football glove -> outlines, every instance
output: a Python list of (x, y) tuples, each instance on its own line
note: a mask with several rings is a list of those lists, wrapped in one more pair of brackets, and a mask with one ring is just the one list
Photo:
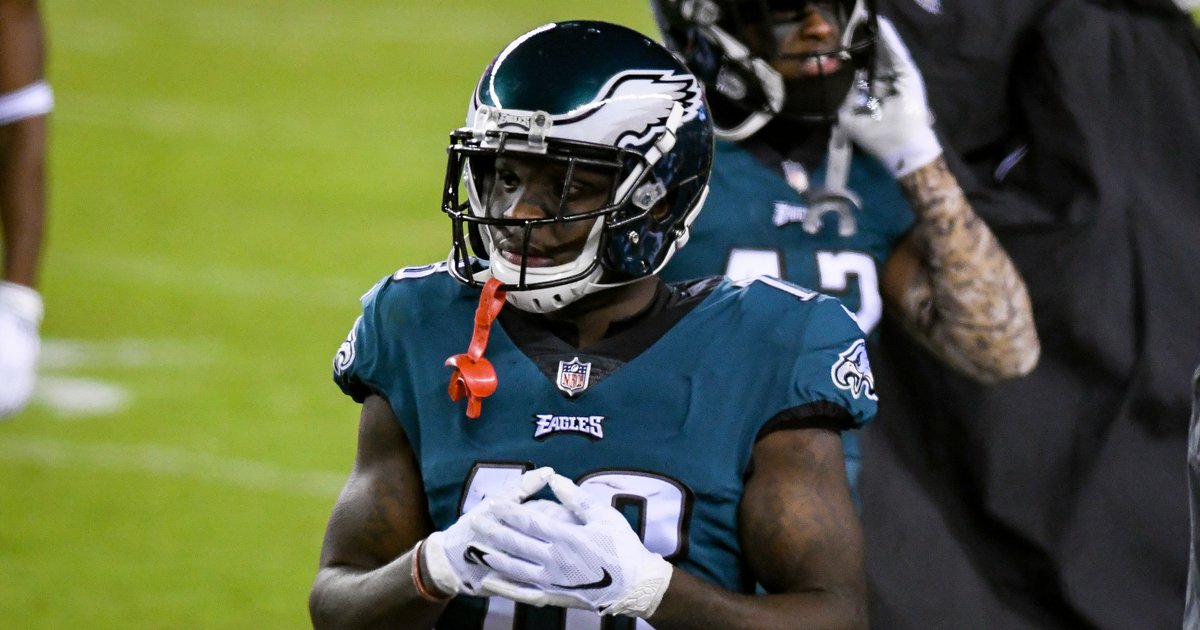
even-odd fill
[(32, 288), (9, 282), (0, 282), (0, 419), (21, 411), (28, 402), (33, 391), (40, 348), (39, 328), (43, 313), (43, 302), (38, 292)]
[(545, 467), (526, 472), (515, 483), (492, 495), (487, 496), (444, 531), (435, 532), (427, 537), (421, 549), (422, 556), (421, 560), (438, 590), (447, 595), (465, 594), (479, 596), (490, 595), (482, 589), (482, 580), (491, 570), (482, 560), (494, 552), (479, 540), (476, 525), (481, 522), (495, 522), (494, 511), (501, 505), (518, 505), (521, 501), (544, 488), (553, 473), (553, 469)]
[(942, 148), (932, 128), (933, 118), (928, 106), (922, 76), (892, 23), (881, 15), (879, 21), (879, 46), (877, 58), (876, 84), (881, 94), (869, 94), (860, 89), (853, 89), (839, 112), (839, 123), (851, 140), (879, 159), (898, 179), (928, 164), (942, 154)]
[(621, 513), (606, 503), (598, 502), (565, 477), (554, 475), (549, 485), (571, 518), (547, 518), (554, 513), (547, 508), (512, 504), (497, 505), (495, 511), (498, 521), (482, 521), (475, 524), (497, 554), (489, 562), (495, 571), (483, 579), (484, 587), (494, 594), (535, 606), (552, 605), (589, 610), (604, 615), (622, 615), (647, 618), (654, 614), (670, 582), (674, 567), (659, 555), (647, 550)]

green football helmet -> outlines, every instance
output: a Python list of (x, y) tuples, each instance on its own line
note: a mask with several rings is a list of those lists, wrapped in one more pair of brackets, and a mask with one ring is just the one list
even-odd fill
[[(712, 126), (700, 83), (671, 52), (649, 38), (626, 27), (594, 20), (545, 24), (521, 36), (502, 50), (485, 70), (472, 95), (465, 126), (452, 133), (442, 207), (453, 223), (450, 271), (458, 280), (476, 287), (492, 276), (502, 282), (510, 303), (529, 312), (555, 311), (590, 293), (657, 273), (687, 240), (688, 231), (707, 194), (713, 147)], [(545, 204), (540, 216), (515, 216), (502, 194), (494, 194), (506, 176), (498, 166), (517, 159), (552, 164), (561, 175), (559, 198)], [(534, 232), (589, 225), (576, 257), (540, 264)], [(569, 211), (572, 192), (587, 173), (606, 173), (602, 201), (582, 212)]]

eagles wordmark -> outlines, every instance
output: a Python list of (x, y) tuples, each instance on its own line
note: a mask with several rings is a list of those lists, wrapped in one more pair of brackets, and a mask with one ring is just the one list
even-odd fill
[(604, 435), (602, 423), (605, 417), (596, 415), (586, 416), (575, 416), (548, 414), (536, 414), (534, 418), (535, 428), (533, 435), (534, 439), (541, 441), (555, 434), (568, 433), (573, 433), (582, 435), (593, 441), (603, 439)]

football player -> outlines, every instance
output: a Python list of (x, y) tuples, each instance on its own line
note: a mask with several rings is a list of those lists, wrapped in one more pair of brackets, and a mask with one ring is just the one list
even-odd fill
[(850, 499), (838, 433), (870, 420), (877, 400), (860, 328), (837, 300), (771, 278), (737, 283), (717, 277), (667, 285), (656, 275), (685, 243), (708, 188), (712, 151), (712, 122), (698, 80), (664, 47), (625, 27), (595, 21), (547, 24), (519, 37), (496, 56), (473, 91), (466, 126), (452, 133), (443, 206), (454, 228), (450, 260), (389, 275), (363, 297), (363, 311), (334, 359), (334, 379), (362, 408), (356, 462), (330, 518), (309, 609), (316, 627), (491, 628), (538, 629), (617, 628), (866, 627), (860, 529)]
[(51, 90), (43, 78), (43, 33), (37, 3), (32, 0), (0, 0), (0, 233), (2, 237), (3, 275), (0, 279), (0, 418), (11, 416), (25, 407), (33, 391), (40, 346), (39, 328), (43, 311), (42, 299), (35, 287), (44, 220), (44, 169), (46, 136), (46, 115), (54, 105)]
[[(1034, 368), (1040, 352), (1025, 283), (993, 235), (975, 214), (946, 165), (926, 102), (922, 78), (891, 23), (875, 13), (873, 0), (788, 1), (764, 0), (652, 0), (653, 12), (668, 47), (679, 53), (705, 86), (718, 136), (707, 212), (694, 224), (691, 247), (674, 259), (662, 277), (675, 280), (722, 273), (734, 278), (771, 275), (838, 297), (853, 311), (864, 332), (872, 333), (886, 309), (927, 347), (951, 366), (985, 383), (1024, 375)], [(853, 485), (860, 461), (856, 436), (847, 434), (846, 453)]]

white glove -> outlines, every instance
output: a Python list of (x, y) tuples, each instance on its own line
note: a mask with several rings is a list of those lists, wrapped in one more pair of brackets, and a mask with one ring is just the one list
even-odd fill
[(523, 473), (519, 480), (500, 491), (483, 499), (447, 529), (429, 535), (422, 546), (422, 562), (439, 591), (451, 595), (463, 594), (479, 596), (491, 595), (482, 589), (482, 579), (492, 571), (487, 564), (490, 555), (495, 553), (479, 537), (476, 526), (481, 522), (498, 523), (493, 512), (501, 505), (517, 506), (523, 500), (544, 488), (554, 472), (550, 467), (544, 467)]
[(43, 302), (37, 291), (25, 286), (8, 282), (0, 282), (0, 419), (15, 414), (26, 405), (33, 391), (40, 348), (39, 328), (43, 313)]
[(933, 117), (928, 107), (924, 83), (920, 73), (892, 23), (881, 15), (878, 19), (879, 27), (876, 73), (877, 94), (866, 94), (862, 89), (853, 89), (839, 112), (839, 123), (851, 140), (879, 159), (898, 179), (930, 163), (942, 153), (942, 148), (932, 128)]
[(658, 554), (648, 551), (622, 514), (606, 503), (596, 501), (568, 479), (556, 474), (550, 481), (550, 487), (572, 517), (547, 518), (555, 512), (534, 502), (523, 505), (502, 504), (494, 511), (500, 522), (480, 522), (475, 524), (498, 554), (491, 562), (494, 572), (483, 579), (484, 587), (496, 595), (536, 606), (552, 605), (590, 610), (603, 615), (622, 615), (647, 618), (654, 614), (670, 582), (674, 567)]

